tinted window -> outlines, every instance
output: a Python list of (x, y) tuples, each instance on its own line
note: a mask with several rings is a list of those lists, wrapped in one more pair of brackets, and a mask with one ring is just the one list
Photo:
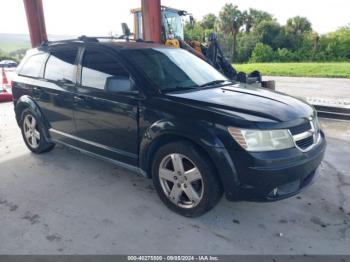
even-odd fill
[(19, 74), (24, 76), (35, 77), (42, 77), (43, 71), (43, 67), (47, 57), (47, 54), (43, 53), (41, 54), (34, 55), (30, 57), (29, 57), (25, 63), (24, 64)]
[(47, 62), (45, 70), (45, 77), (46, 79), (56, 81), (65, 79), (75, 83), (75, 62), (78, 49), (73, 49), (71, 50), (67, 50), (56, 52), (52, 52)]
[(122, 78), (129, 77), (129, 75), (118, 61), (110, 55), (106, 54), (102, 52), (91, 50), (86, 50), (84, 53), (82, 73), (82, 85), (84, 86), (101, 89), (105, 89), (106, 80), (109, 78), (118, 77)]
[(126, 51), (126, 58), (130, 60), (131, 63), (147, 76), (152, 83), (160, 89), (165, 90), (187, 88), (198, 86), (214, 81), (228, 80), (228, 79), (210, 65), (201, 59), (182, 49), (159, 48), (161, 49), (138, 49)]

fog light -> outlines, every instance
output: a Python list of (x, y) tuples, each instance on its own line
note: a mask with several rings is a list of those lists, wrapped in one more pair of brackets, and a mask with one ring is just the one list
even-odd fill
[(279, 197), (293, 193), (299, 190), (300, 188), (300, 180), (296, 180), (279, 186), (270, 191), (270, 192), (268, 195), (270, 198)]

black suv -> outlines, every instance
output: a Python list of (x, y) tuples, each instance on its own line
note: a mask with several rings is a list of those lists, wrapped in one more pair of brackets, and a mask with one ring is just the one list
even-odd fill
[(198, 216), (213, 208), (224, 193), (229, 200), (277, 200), (294, 195), (311, 182), (324, 155), (326, 144), (325, 137), (319, 126), (315, 110), (305, 102), (282, 94), (230, 81), (206, 62), (184, 50), (149, 43), (88, 40), (76, 40), (48, 43), (29, 51), (17, 69), (17, 78), (12, 82), (16, 117), (27, 146), (34, 154), (50, 151), (56, 143), (63, 144), (137, 172), (152, 179), (160, 198), (170, 209), (186, 216)]

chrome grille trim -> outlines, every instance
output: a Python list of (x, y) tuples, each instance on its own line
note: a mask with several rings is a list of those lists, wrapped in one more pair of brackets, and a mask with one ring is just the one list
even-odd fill
[(313, 135), (314, 134), (310, 131), (307, 131), (302, 133), (294, 135), (293, 134), (293, 138), (295, 142), (302, 140), (309, 137)]
[[(300, 151), (305, 152), (309, 151), (313, 148), (320, 142), (321, 138), (320, 130), (317, 123), (317, 117), (310, 119), (310, 121), (311, 129), (307, 131), (297, 134), (292, 135), (290, 131), (290, 133), (293, 138), (293, 140), (295, 147), (299, 149)], [(313, 144), (308, 147), (304, 149), (298, 146), (297, 142), (304, 139), (311, 137), (312, 135), (313, 139)]]

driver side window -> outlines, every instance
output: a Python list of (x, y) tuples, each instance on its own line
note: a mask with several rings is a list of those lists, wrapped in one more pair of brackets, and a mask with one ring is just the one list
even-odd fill
[(82, 66), (82, 86), (93, 88), (101, 90), (108, 92), (119, 93), (132, 92), (135, 90), (132, 90), (134, 85), (129, 74), (119, 62), (115, 58), (110, 55), (100, 51), (96, 50), (91, 50), (87, 49), (84, 53), (83, 61)]

